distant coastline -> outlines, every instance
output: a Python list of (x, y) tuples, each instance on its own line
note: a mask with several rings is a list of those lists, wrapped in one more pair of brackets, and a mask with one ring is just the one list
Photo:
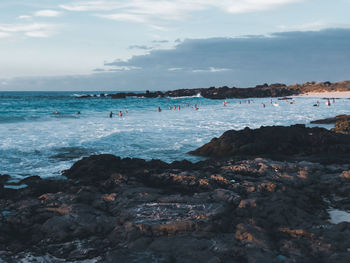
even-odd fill
[(284, 84), (277, 83), (268, 85), (269, 84), (258, 85), (251, 88), (241, 88), (224, 86), (218, 88), (214, 87), (194, 89), (181, 89), (163, 92), (159, 91), (152, 92), (148, 91), (144, 93), (126, 92), (113, 93), (109, 94), (89, 95), (83, 95), (76, 98), (90, 98), (97, 97), (117, 99), (123, 99), (127, 97), (142, 97), (146, 98), (169, 97), (187, 97), (200, 96), (211, 99), (254, 98), (274, 97), (295, 96), (328, 97), (350, 97), (350, 81), (343, 81), (334, 83), (328, 82), (308, 82), (301, 84), (296, 84), (288, 86)]

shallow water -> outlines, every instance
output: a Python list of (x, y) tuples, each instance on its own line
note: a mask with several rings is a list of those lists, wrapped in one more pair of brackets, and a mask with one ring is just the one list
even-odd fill
[(330, 223), (335, 224), (337, 224), (343, 222), (350, 222), (350, 214), (349, 212), (335, 209), (329, 209), (328, 212), (330, 216)]
[[(118, 99), (102, 98), (79, 99), (75, 96), (83, 93), (71, 92), (53, 92), (49, 93), (39, 92), (16, 93), (2, 92), (0, 98), (0, 174), (8, 174), (19, 178), (31, 175), (39, 175), (43, 177), (56, 176), (63, 170), (68, 168), (77, 160), (84, 156), (88, 156), (92, 154), (109, 153), (124, 157), (135, 157), (147, 159), (160, 159), (167, 162), (185, 159), (197, 162), (200, 158), (187, 155), (186, 153), (208, 142), (211, 138), (220, 136), (224, 131), (231, 129), (241, 129), (247, 126), (251, 128), (257, 128), (263, 125), (288, 125), (297, 123), (308, 124), (311, 120), (349, 113), (350, 105), (350, 99), (340, 99), (330, 106), (326, 106), (324, 100), (313, 98), (295, 98), (295, 104), (274, 100), (280, 106), (276, 107), (270, 103), (270, 98), (255, 99), (249, 104), (244, 100), (234, 99), (228, 100), (228, 105), (224, 107), (221, 100), (209, 100), (201, 97), (183, 98), (157, 98), (153, 99), (137, 98)], [(116, 113), (120, 111), (129, 111), (121, 117), (115, 116), (109, 119), (109, 111)], [(180, 105), (182, 110), (167, 110), (169, 106)], [(312, 107), (317, 100), (321, 102), (319, 107)], [(194, 104), (198, 104), (199, 110), (194, 111)], [(162, 107), (162, 112), (157, 112), (158, 107)], [(262, 108), (262, 103), (266, 103), (266, 108)], [(59, 115), (53, 114), (57, 108)], [(80, 111), (80, 115), (75, 114)]]

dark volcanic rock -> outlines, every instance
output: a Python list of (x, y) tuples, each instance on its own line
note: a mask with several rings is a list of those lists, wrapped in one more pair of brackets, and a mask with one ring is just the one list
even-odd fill
[[(327, 209), (331, 207), (341, 210), (349, 209), (350, 163), (328, 165), (306, 162), (281, 162), (258, 158), (250, 160), (209, 160), (195, 164), (185, 161), (167, 164), (158, 160), (124, 159), (110, 155), (96, 155), (80, 160), (64, 173), (69, 180), (49, 180), (31, 177), (18, 182), (27, 185), (25, 189), (14, 190), (0, 199), (0, 262), (143, 262), (267, 262), (347, 262), (349, 258), (350, 223), (330, 224)], [(8, 176), (1, 176), (1, 182), (6, 183)]]
[(206, 98), (215, 99), (243, 98), (250, 98), (273, 97), (286, 97), (305, 93), (314, 92), (339, 91), (350, 91), (350, 81), (345, 81), (343, 82), (338, 82), (334, 83), (326, 82), (309, 82), (302, 84), (297, 84), (289, 86), (282, 84), (278, 83), (269, 85), (268, 84), (258, 85), (256, 87), (248, 88), (238, 88), (234, 87), (230, 88), (226, 86), (217, 88), (214, 87), (198, 89), (182, 89), (164, 92), (164, 97), (172, 97), (193, 96), (199, 94)]
[[(143, 97), (147, 98), (168, 97), (183, 97), (194, 96), (199, 94), (205, 98), (216, 99), (243, 98), (279, 97), (285, 97), (295, 95), (312, 92), (341, 91), (350, 91), (350, 81), (345, 81), (343, 82), (338, 82), (334, 83), (326, 82), (310, 82), (288, 86), (284, 84), (277, 83), (269, 85), (265, 84), (250, 88), (238, 88), (234, 87), (230, 88), (226, 86), (216, 88), (216, 87), (192, 89), (181, 89), (164, 92), (159, 91), (153, 92), (147, 91), (144, 93), (121, 93), (109, 94), (100, 97), (109, 97), (113, 99), (123, 99), (127, 97)], [(77, 98), (91, 98), (91, 95), (84, 95)]]
[(267, 127), (263, 127), (253, 130), (247, 128), (238, 131), (232, 130), (226, 132), (219, 138), (213, 138), (210, 142), (190, 153), (190, 154), (203, 156), (216, 157), (249, 156), (255, 156), (259, 155), (263, 156), (282, 157), (308, 157), (317, 156), (322, 157), (337, 156), (341, 155), (342, 159), (350, 157), (350, 135), (337, 134), (326, 129), (322, 128), (306, 128), (305, 125), (294, 125), (289, 127), (277, 126)]
[(332, 130), (333, 131), (337, 133), (350, 134), (350, 118), (346, 120), (337, 120), (335, 126)]
[(350, 121), (350, 115), (338, 115), (338, 116), (331, 118), (322, 119), (313, 121), (311, 121), (311, 123), (316, 124), (333, 124), (337, 122), (338, 121), (346, 121), (346, 120)]

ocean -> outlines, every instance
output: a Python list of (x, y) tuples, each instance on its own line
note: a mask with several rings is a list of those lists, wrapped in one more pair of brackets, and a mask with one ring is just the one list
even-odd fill
[[(325, 100), (317, 98), (294, 97), (295, 103), (271, 99), (279, 106), (273, 106), (270, 98), (249, 99), (230, 99), (223, 106), (223, 100), (212, 100), (203, 98), (199, 95), (194, 97), (184, 98), (140, 98), (114, 99), (98, 97), (83, 99), (77, 97), (88, 93), (76, 92), (0, 92), (0, 174), (9, 174), (15, 179), (20, 179), (33, 175), (38, 175), (44, 178), (60, 176), (62, 171), (69, 168), (73, 163), (85, 156), (95, 154), (108, 153), (123, 157), (134, 157), (146, 159), (160, 159), (167, 162), (186, 159), (195, 162), (203, 159), (188, 155), (187, 152), (193, 150), (230, 129), (241, 129), (245, 127), (256, 128), (271, 125), (289, 125), (298, 123), (308, 125), (313, 120), (349, 113), (350, 105), (350, 99), (338, 99), (330, 106), (325, 106)], [(109, 117), (111, 111), (115, 113), (123, 112), (122, 118), (116, 115)], [(313, 107), (317, 100), (321, 102), (319, 107)], [(173, 106), (180, 106), (181, 110), (173, 110)], [(196, 103), (200, 110), (193, 110)], [(87, 94), (99, 94), (102, 92), (90, 92)], [(157, 111), (158, 107), (162, 109), (161, 113)], [(55, 114), (56, 109), (60, 114)], [(266, 105), (264, 109), (262, 103)]]

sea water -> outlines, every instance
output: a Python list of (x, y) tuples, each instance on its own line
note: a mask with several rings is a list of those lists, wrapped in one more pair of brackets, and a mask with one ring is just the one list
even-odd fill
[[(68, 169), (75, 161), (92, 154), (108, 153), (123, 157), (134, 157), (146, 159), (160, 159), (167, 162), (186, 159), (198, 162), (201, 158), (188, 155), (187, 152), (193, 150), (230, 129), (241, 129), (245, 127), (256, 128), (261, 126), (274, 125), (308, 124), (313, 120), (349, 113), (350, 105), (350, 99), (338, 99), (330, 106), (325, 105), (325, 100), (318, 98), (308, 98), (294, 97), (295, 104), (273, 98), (272, 102), (277, 102), (279, 106), (274, 106), (269, 98), (249, 99), (230, 99), (223, 105), (223, 100), (210, 100), (198, 96), (187, 98), (136, 98), (116, 99), (97, 97), (84, 99), (78, 98), (83, 93), (71, 92), (0, 92), (0, 174), (8, 174), (15, 178), (21, 178), (32, 175), (38, 175), (42, 177), (59, 176), (63, 170)], [(109, 119), (110, 111), (116, 113), (123, 111), (123, 117), (115, 115)], [(321, 102), (319, 107), (313, 107), (317, 100)], [(173, 106), (180, 106), (180, 110), (173, 110)], [(196, 103), (200, 110), (193, 110)], [(158, 107), (162, 109), (161, 113), (157, 111)], [(55, 114), (56, 109), (60, 114)], [(90, 93), (97, 94), (102, 92)], [(265, 109), (262, 104), (266, 105)]]

